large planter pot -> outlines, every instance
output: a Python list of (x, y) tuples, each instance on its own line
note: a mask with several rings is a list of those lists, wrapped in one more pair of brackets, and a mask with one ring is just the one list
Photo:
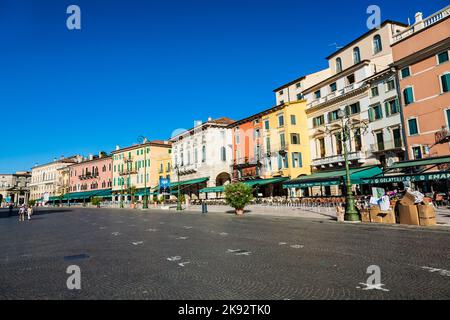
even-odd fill
[(244, 209), (235, 209), (236, 216), (237, 215), (243, 215), (244, 213)]

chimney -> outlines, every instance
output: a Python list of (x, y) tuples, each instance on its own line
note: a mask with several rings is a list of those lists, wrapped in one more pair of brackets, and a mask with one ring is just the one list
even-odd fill
[(60, 159), (63, 160), (64, 159), (64, 155), (61, 155)]
[(417, 12), (415, 15), (415, 24), (416, 24), (422, 21), (423, 19), (423, 13), (421, 12)]
[(89, 160), (93, 160), (94, 158), (93, 154), (89, 154)]
[(208, 117), (208, 121), (212, 121), (212, 118), (210, 117)]
[(117, 144), (115, 148), (116, 152), (118, 150), (120, 150), (120, 146), (118, 145)]
[(194, 123), (194, 127), (201, 126), (202, 125), (202, 121), (200, 120), (195, 120)]
[(57, 160), (57, 158), (55, 156), (53, 160), (55, 163)]

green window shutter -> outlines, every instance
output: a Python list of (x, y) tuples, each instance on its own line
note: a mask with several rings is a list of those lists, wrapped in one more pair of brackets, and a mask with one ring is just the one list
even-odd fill
[(450, 87), (450, 73), (448, 73), (442, 76), (441, 77), (442, 86), (443, 92), (448, 92)]
[(397, 113), (401, 110), (398, 109), (400, 108), (399, 104), (399, 100), (397, 97), (394, 102), (395, 112), (396, 113)]
[(414, 102), (413, 95), (413, 89), (411, 87), (407, 87), (409, 88), (404, 89), (403, 94), (404, 92), (404, 97), (405, 105), (406, 105), (410, 104)]
[(385, 111), (386, 117), (390, 115), (391, 114), (390, 111), (390, 104), (389, 102), (385, 102)]
[(372, 122), (374, 121), (374, 110), (373, 108), (369, 108), (369, 121)]
[(448, 61), (449, 59), (448, 51), (445, 51), (445, 52), (438, 54), (438, 63), (440, 64)]
[(410, 119), (409, 121), (408, 119), (408, 123), (409, 131), (410, 135), (413, 135), (418, 133), (417, 120), (418, 119)]
[(450, 109), (448, 109), (446, 110), (447, 120), (447, 124), (450, 128)]

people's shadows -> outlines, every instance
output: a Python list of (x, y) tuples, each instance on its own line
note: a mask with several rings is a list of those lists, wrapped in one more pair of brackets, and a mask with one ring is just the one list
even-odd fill
[[(51, 209), (44, 209), (34, 208), (33, 212), (33, 216), (43, 215), (56, 213), (67, 212), (71, 211), (72, 210), (59, 208)], [(14, 209), (10, 215), (9, 211), (4, 212), (0, 212), (0, 219), (3, 218), (15, 217), (19, 216), (19, 211), (16, 209)], [(25, 215), (26, 217), (26, 212)]]
[[(229, 210), (224, 213), (236, 215), (236, 211), (234, 210)], [(244, 214), (246, 213), (250, 213), (253, 211), (249, 210), (244, 210)]]

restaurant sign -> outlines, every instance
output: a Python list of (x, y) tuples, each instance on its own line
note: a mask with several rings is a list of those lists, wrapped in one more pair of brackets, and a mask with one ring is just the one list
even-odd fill
[(386, 176), (377, 178), (361, 179), (363, 184), (377, 184), (392, 183), (409, 181), (410, 182), (417, 182), (433, 180), (446, 180), (450, 179), (450, 172), (437, 172), (435, 173), (427, 173), (412, 175), (390, 176)]
[(327, 181), (319, 181), (305, 182), (301, 182), (289, 184), (284, 184), (283, 187), (284, 189), (293, 188), (304, 188), (320, 186), (327, 186), (338, 185), (340, 184), (340, 180), (329, 180)]

